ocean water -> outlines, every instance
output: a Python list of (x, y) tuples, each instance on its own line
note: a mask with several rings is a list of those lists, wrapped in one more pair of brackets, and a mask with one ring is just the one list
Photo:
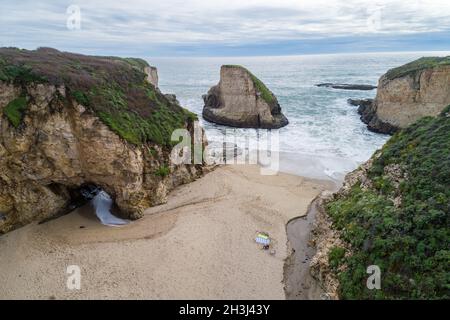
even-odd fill
[[(316, 87), (315, 84), (326, 82), (361, 84), (377, 84), (379, 77), (389, 69), (403, 64), (423, 56), (449, 55), (442, 52), (415, 52), (413, 53), (383, 53), (315, 55), (270, 57), (229, 57), (197, 58), (148, 58), (149, 63), (158, 68), (160, 89), (165, 93), (174, 93), (182, 105), (191, 111), (197, 113), (210, 141), (222, 141), (222, 134), (228, 127), (206, 122), (201, 116), (203, 105), (202, 95), (206, 93), (210, 87), (218, 83), (220, 76), (220, 66), (224, 64), (238, 64), (246, 67), (266, 84), (277, 97), (283, 111), (291, 124), (279, 130), (281, 171), (317, 178), (331, 178), (340, 180), (348, 172), (353, 170), (361, 163), (369, 159), (371, 155), (385, 143), (389, 136), (368, 131), (365, 124), (360, 121), (356, 107), (347, 104), (347, 98), (374, 98), (376, 91), (360, 91), (340, 90)], [(255, 135), (256, 129), (235, 129), (238, 135)]]

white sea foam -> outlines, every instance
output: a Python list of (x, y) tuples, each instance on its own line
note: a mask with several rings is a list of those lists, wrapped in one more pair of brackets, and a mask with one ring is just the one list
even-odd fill
[[(417, 53), (318, 55), (319, 56), (216, 58), (150, 59), (150, 62), (158, 67), (161, 91), (175, 93), (182, 105), (201, 116), (203, 105), (201, 96), (207, 92), (210, 87), (218, 83), (220, 66), (224, 64), (238, 64), (246, 66), (266, 84), (276, 95), (284, 113), (290, 121), (289, 125), (279, 130), (280, 136), (280, 149), (281, 171), (302, 175), (338, 179), (344, 174), (356, 168), (358, 164), (369, 159), (373, 152), (384, 144), (388, 136), (374, 133), (367, 130), (366, 125), (361, 122), (356, 107), (347, 104), (347, 98), (374, 98), (376, 91), (350, 91), (315, 87), (316, 83), (333, 82), (377, 85), (378, 78), (389, 69), (428, 54), (421, 52)], [(202, 121), (209, 141), (222, 141), (222, 133), (227, 127)], [(254, 129), (236, 129), (238, 135), (254, 136)]]
[(125, 225), (129, 223), (129, 221), (116, 217), (110, 212), (112, 205), (113, 201), (109, 195), (105, 191), (101, 191), (91, 200), (94, 208), (96, 216), (98, 217), (102, 224), (110, 226), (116, 226)]

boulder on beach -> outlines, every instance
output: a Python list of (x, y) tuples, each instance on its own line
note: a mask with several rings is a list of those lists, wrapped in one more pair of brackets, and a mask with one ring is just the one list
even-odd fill
[(204, 102), (203, 117), (208, 121), (224, 125), (247, 128), (256, 128), (273, 129), (280, 128), (288, 124), (288, 120), (281, 112), (281, 108), (275, 96), (260, 80), (244, 67), (232, 65), (226, 65), (221, 67), (220, 80), (219, 84), (211, 88), (207, 94), (203, 96)]

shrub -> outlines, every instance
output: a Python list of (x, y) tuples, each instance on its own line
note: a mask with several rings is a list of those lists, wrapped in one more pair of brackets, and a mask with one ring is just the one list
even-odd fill
[(337, 247), (333, 247), (330, 251), (328, 257), (330, 266), (332, 269), (336, 269), (340, 266), (341, 262), (345, 255), (345, 248)]
[[(353, 255), (338, 260), (340, 252), (333, 251), (330, 257), (333, 266), (339, 263), (346, 264), (346, 269), (338, 275), (342, 299), (448, 299), (450, 284), (450, 155), (450, 118), (442, 115), (436, 118), (424, 118), (393, 136), (382, 149), (379, 157), (375, 158), (368, 177), (374, 182), (372, 188), (363, 190), (357, 183), (347, 195), (342, 195), (327, 204), (327, 211), (334, 222), (334, 226), (341, 231), (342, 238), (352, 246)], [(396, 190), (383, 175), (384, 167), (391, 164), (399, 164), (405, 171), (406, 176)], [(382, 271), (382, 290), (367, 290), (365, 283), (367, 276), (365, 269), (370, 265), (378, 265)], [(392, 201), (396, 195), (401, 195), (401, 203), (397, 208)]]
[(148, 150), (150, 155), (155, 158), (158, 156), (158, 152), (155, 148), (151, 147), (149, 147)]
[(442, 116), (446, 116), (449, 117), (450, 115), (450, 105), (446, 107), (443, 109), (443, 110), (440, 115)]
[(162, 165), (162, 166), (158, 168), (155, 172), (155, 175), (162, 177), (166, 177), (170, 172), (170, 168), (166, 165)]
[(3, 60), (2, 62), (0, 59), (0, 81), (13, 82), (24, 85), (33, 82), (41, 83), (46, 81), (45, 77), (37, 75), (33, 72), (31, 67), (24, 65), (9, 65)]
[(84, 106), (89, 106), (90, 104), (88, 96), (83, 92), (77, 90), (73, 92), (72, 93), (72, 97), (80, 104)]
[(12, 125), (16, 128), (19, 126), (22, 120), (24, 114), (27, 108), (27, 101), (26, 97), (22, 96), (15, 99), (8, 103), (6, 107), (4, 109), (4, 113)]

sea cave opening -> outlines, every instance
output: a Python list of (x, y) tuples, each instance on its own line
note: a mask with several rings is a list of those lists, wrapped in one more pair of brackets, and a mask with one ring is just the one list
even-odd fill
[(130, 220), (119, 218), (120, 212), (112, 196), (99, 186), (92, 183), (85, 183), (78, 187), (70, 188), (65, 187), (59, 184), (54, 183), (47, 186), (51, 191), (57, 194), (63, 194), (70, 199), (66, 208), (59, 216), (71, 213), (79, 208), (86, 207), (89, 209), (85, 211), (95, 216), (102, 224), (110, 226), (118, 226), (128, 224)]

